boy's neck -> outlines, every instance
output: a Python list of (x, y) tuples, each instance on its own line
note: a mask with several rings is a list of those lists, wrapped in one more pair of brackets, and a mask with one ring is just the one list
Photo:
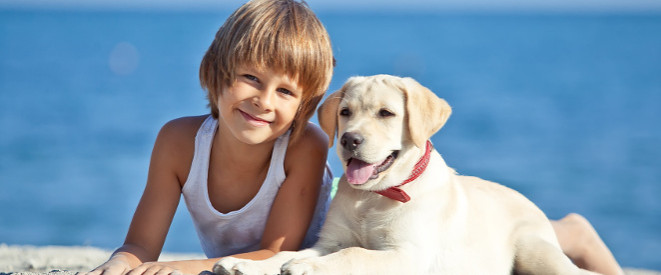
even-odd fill
[(268, 166), (270, 162), (275, 140), (257, 144), (247, 144), (240, 141), (226, 131), (223, 135), (223, 129), (218, 129), (218, 131), (214, 137), (212, 148), (213, 158), (224, 164), (226, 168), (236, 169), (240, 171), (252, 172), (253, 170), (257, 171), (261, 170)]

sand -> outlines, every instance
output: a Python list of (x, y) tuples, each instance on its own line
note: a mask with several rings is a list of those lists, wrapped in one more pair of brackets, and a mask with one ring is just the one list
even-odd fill
[[(56, 274), (60, 275), (73, 274), (80, 272), (88, 271), (100, 265), (108, 259), (112, 251), (92, 247), (72, 246), (25, 246), (0, 244), (0, 275), (13, 274), (11, 275)], [(205, 258), (204, 254), (163, 253), (159, 259), (164, 261), (186, 259), (200, 259)]]
[[(0, 275), (33, 275), (38, 274), (61, 275), (72, 275), (78, 272), (88, 271), (101, 264), (110, 257), (111, 251), (92, 247), (62, 246), (34, 246), (12, 245), (0, 244)], [(200, 259), (206, 257), (202, 254), (194, 254), (164, 253), (160, 259), (164, 261), (186, 259)], [(630, 275), (661, 275), (661, 272), (629, 268), (625, 268), (625, 274)]]

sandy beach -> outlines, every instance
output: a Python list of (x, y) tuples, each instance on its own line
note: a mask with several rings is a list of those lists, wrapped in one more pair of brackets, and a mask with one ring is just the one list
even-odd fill
[[(0, 244), (0, 275), (36, 275), (34, 274), (65, 275), (74, 274), (78, 272), (88, 271), (104, 262), (110, 256), (111, 251), (93, 247), (75, 246), (34, 246), (12, 245)], [(165, 261), (172, 260), (204, 258), (204, 254), (163, 253), (159, 259)], [(630, 275), (661, 275), (661, 272), (629, 268), (625, 268), (625, 274)]]
[[(0, 275), (13, 274), (11, 275), (56, 274), (61, 275), (70, 274), (74, 274), (78, 272), (88, 271), (98, 266), (108, 259), (112, 251), (100, 249), (95, 247), (73, 246), (29, 246), (0, 244)], [(163, 253), (159, 259), (164, 261), (186, 259), (198, 259), (206, 257), (202, 254)]]

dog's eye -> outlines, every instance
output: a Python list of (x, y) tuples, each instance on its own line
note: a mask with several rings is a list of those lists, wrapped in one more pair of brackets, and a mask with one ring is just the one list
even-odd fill
[(350, 116), (351, 114), (350, 110), (347, 108), (343, 108), (344, 109), (341, 109), (339, 114), (341, 115), (339, 116)]
[(386, 109), (381, 109), (379, 112), (379, 116), (384, 117), (390, 117), (395, 115), (395, 114)]

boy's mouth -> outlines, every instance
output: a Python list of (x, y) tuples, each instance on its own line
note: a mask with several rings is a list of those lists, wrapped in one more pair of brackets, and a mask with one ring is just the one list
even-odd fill
[(261, 127), (270, 125), (271, 121), (268, 121), (251, 115), (239, 109), (240, 110), (238, 110), (245, 120), (250, 124), (257, 127)]

